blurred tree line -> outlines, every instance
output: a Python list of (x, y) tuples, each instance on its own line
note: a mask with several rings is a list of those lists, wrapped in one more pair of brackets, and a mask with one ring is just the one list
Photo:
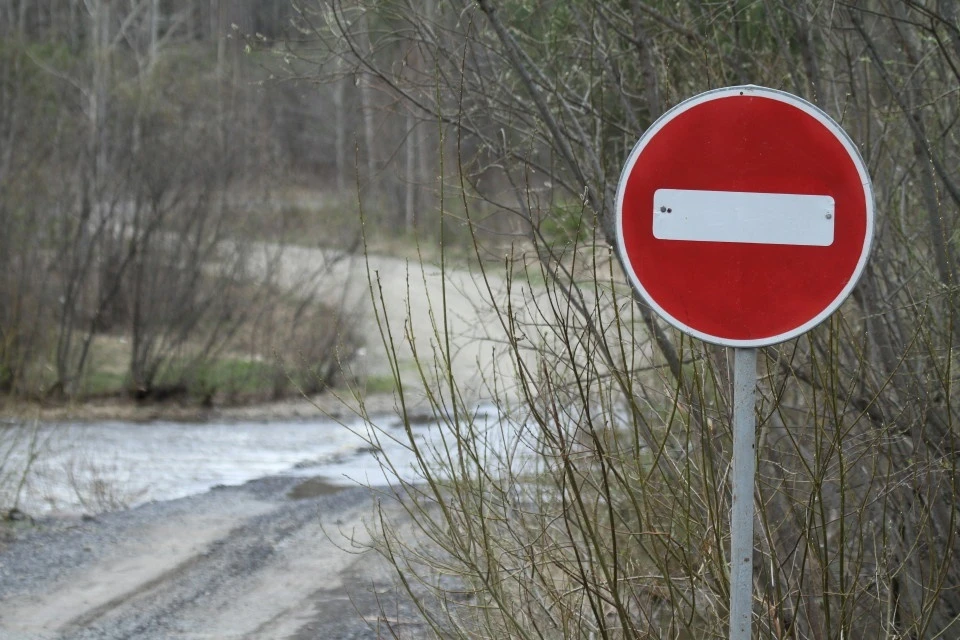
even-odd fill
[[(310, 188), (352, 184), (352, 160), (329, 152), (333, 141), (344, 137), (325, 114), (332, 97), (305, 83), (274, 84), (250, 46), (282, 38), (291, 25), (292, 8), (287, 2), (206, 0), (53, 0), (1, 0), (0, 5), (0, 392), (46, 397), (72, 397), (83, 391), (99, 336), (121, 336), (129, 343), (124, 386), (138, 398), (182, 391), (185, 379), (237, 343), (251, 344), (252, 336), (289, 335), (291, 317), (325, 316), (324, 326), (337, 330), (336, 312), (315, 299), (316, 272), (300, 273), (298, 301), (278, 306), (281, 249), (267, 242), (288, 240), (284, 187), (305, 184)], [(301, 340), (294, 348), (317, 360), (319, 346), (332, 340), (325, 328), (307, 350)], [(339, 248), (348, 246), (336, 228), (317, 233)], [(338, 127), (352, 128), (356, 110), (344, 105)], [(325, 222), (309, 212), (300, 213), (300, 226), (322, 227)], [(271, 349), (260, 338), (254, 351), (269, 359)], [(284, 331), (269, 329), (269, 323), (286, 323)], [(180, 372), (170, 378), (174, 361)]]

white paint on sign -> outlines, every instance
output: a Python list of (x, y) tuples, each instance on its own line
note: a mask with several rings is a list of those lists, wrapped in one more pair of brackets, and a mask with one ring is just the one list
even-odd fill
[(654, 194), (653, 236), (662, 240), (815, 246), (829, 246), (834, 242), (835, 203), (833, 197), (822, 195), (810, 195), (669, 189), (657, 189)]

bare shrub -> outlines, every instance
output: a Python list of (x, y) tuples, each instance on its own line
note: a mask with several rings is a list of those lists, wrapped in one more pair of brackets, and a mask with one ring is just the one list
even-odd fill
[(0, 422), (0, 512), (11, 512), (19, 510), (24, 492), (26, 490), (35, 466), (49, 450), (51, 434), (43, 431), (38, 421), (12, 421), (10, 422)]
[(77, 502), (87, 513), (96, 514), (127, 509), (146, 493), (146, 488), (136, 486), (135, 471), (117, 459), (111, 462), (95, 461), (85, 457), (72, 456), (64, 464), (63, 472), (72, 493)]
[[(646, 335), (646, 324), (632, 313), (628, 286), (598, 273), (593, 281), (574, 285), (589, 303), (583, 316), (569, 303), (569, 284), (515, 284), (511, 292), (491, 290), (490, 304), (499, 305), (506, 346), (486, 382), (497, 411), (493, 420), (483, 417), (452, 375), (444, 325), (437, 323), (432, 349), (417, 353), (417, 365), (436, 420), (443, 426), (442, 440), (424, 443), (407, 430), (407, 442), (417, 461), (417, 482), (404, 481), (407, 471), (383, 462), (402, 488), (400, 501), (416, 520), (417, 534), (396, 535), (385, 520), (378, 550), (388, 558), (438, 637), (725, 637), (729, 582), (730, 367), (722, 351), (679, 340), (682, 375), (677, 381)], [(955, 501), (955, 469), (939, 454), (924, 454), (916, 446), (910, 464), (893, 465), (905, 436), (897, 421), (877, 422), (878, 401), (860, 405), (847, 389), (848, 367), (866, 369), (862, 355), (848, 360), (824, 345), (855, 345), (849, 309), (788, 348), (765, 350), (758, 417), (759, 466), (754, 613), (760, 637), (815, 637), (838, 630), (869, 637), (894, 637), (906, 628), (924, 638), (950, 629), (955, 618), (938, 614), (949, 600), (957, 540), (949, 510), (938, 516), (939, 505)], [(409, 423), (418, 418), (407, 406), (398, 358), (393, 356), (402, 417)], [(927, 391), (946, 393), (949, 383), (931, 380)], [(909, 515), (910, 532), (893, 523)], [(886, 382), (871, 391), (874, 398), (885, 393)], [(388, 335), (387, 352), (397, 354)]]
[[(639, 135), (669, 104), (716, 85), (752, 82), (789, 88), (830, 112), (860, 144), (873, 177), (880, 219), (874, 258), (852, 300), (831, 320), (802, 338), (763, 351), (760, 391), (754, 621), (761, 637), (950, 637), (960, 623), (958, 511), (957, 422), (955, 361), (957, 293), (955, 225), (960, 204), (953, 127), (958, 61), (953, 3), (874, 1), (834, 8), (812, 2), (752, 4), (654, 3), (500, 3), (480, 2), (438, 2), (420, 12), (392, 3), (310, 5), (309, 24), (347, 40), (345, 58), (433, 117), (456, 138), (463, 201), (475, 232), (483, 224), (468, 202), (478, 192), (515, 216), (525, 242), (539, 262), (522, 303), (514, 299), (524, 278), (508, 256), (504, 267), (513, 292), (490, 288), (489, 302), (500, 316), (501, 371), (486, 378), (508, 434), (522, 433), (541, 461), (529, 474), (515, 473), (475, 442), (473, 402), (458, 390), (444, 305), (434, 307), (434, 341), (417, 352), (418, 372), (449, 438), (436, 454), (419, 450), (423, 483), (407, 486), (408, 498), (436, 506), (416, 512), (425, 535), (442, 551), (432, 559), (436, 571), (457, 573), (473, 597), (474, 624), (463, 625), (442, 606), (423, 613), (452, 634), (523, 637), (722, 637), (726, 626), (730, 436), (730, 366), (724, 352), (664, 329), (650, 309), (634, 300), (606, 246), (613, 246), (614, 193), (622, 161)], [(578, 234), (563, 243), (565, 224), (544, 224), (578, 203), (591, 245)], [(382, 52), (402, 44), (431, 62), (421, 69), (385, 62)], [(484, 191), (480, 182), (483, 164), (497, 166), (513, 191)], [(395, 354), (403, 338), (384, 330), (384, 347)], [(384, 548), (411, 581), (398, 546)], [(395, 367), (402, 412), (407, 405), (400, 366)]]

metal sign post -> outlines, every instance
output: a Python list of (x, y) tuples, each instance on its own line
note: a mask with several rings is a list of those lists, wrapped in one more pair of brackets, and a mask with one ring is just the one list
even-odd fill
[(756, 463), (755, 436), (755, 403), (757, 376), (757, 349), (737, 347), (734, 351), (732, 485), (730, 575), (730, 640), (749, 640), (751, 635), (754, 509), (753, 495)]
[(619, 255), (632, 286), (651, 309), (680, 331), (708, 342), (734, 348), (734, 383), (730, 576), (730, 640), (749, 640), (751, 635), (753, 554), (754, 486), (756, 466), (755, 406), (758, 348), (796, 338), (828, 318), (850, 294), (866, 265), (874, 232), (874, 201), (869, 175), (855, 143), (831, 117), (810, 102), (778, 90), (748, 85), (711, 90), (693, 97), (668, 110), (642, 134), (626, 162), (617, 188), (616, 231)]

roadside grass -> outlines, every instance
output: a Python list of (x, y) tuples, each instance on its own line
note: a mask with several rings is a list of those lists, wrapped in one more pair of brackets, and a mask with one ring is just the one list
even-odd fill
[[(236, 356), (225, 356), (194, 364), (187, 358), (174, 360), (162, 369), (155, 384), (160, 387), (184, 386), (185, 394), (194, 399), (202, 399), (216, 393), (221, 393), (231, 397), (255, 397), (263, 394), (265, 388), (276, 374), (276, 364), (266, 361)], [(80, 394), (82, 398), (115, 397), (128, 393), (131, 384), (124, 365), (129, 361), (129, 342), (124, 336), (99, 336), (94, 342), (94, 358), (90, 369), (83, 381)]]
[[(447, 198), (443, 214), (445, 221), (441, 232), (436, 219), (440, 214), (434, 205), (427, 204), (422, 207), (412, 228), (407, 228), (396, 211), (398, 205), (382, 194), (364, 195), (362, 217), (356, 191), (342, 192), (310, 186), (286, 185), (272, 189), (267, 198), (247, 197), (232, 206), (231, 224), (236, 235), (249, 240), (275, 242), (298, 247), (340, 249), (359, 247), (359, 238), (364, 234), (368, 253), (430, 264), (439, 264), (442, 250), (444, 260), (451, 266), (467, 266), (476, 263), (478, 257), (473, 237), (459, 198)], [(503, 249), (525, 239), (498, 229), (484, 236), (484, 243), (490, 249), (482, 258), (498, 263), (503, 259)]]
[[(181, 397), (193, 402), (210, 402), (234, 404), (290, 397), (329, 387), (334, 381), (323, 379), (323, 375), (299, 354), (274, 354), (265, 356), (234, 351), (208, 360), (196, 362), (187, 356), (172, 360), (160, 372), (156, 384), (159, 388), (179, 388)], [(130, 380), (125, 370), (130, 358), (129, 340), (121, 335), (103, 335), (97, 337), (92, 346), (92, 366), (80, 385), (79, 399), (123, 397), (130, 393)], [(391, 375), (357, 373), (353, 383), (365, 394), (393, 393), (396, 389), (396, 382)]]
[(397, 390), (397, 384), (395, 378), (389, 375), (370, 375), (363, 380), (360, 386), (366, 393), (371, 394), (392, 393)]
[(85, 377), (81, 385), (81, 396), (88, 398), (110, 397), (119, 395), (125, 390), (128, 385), (128, 378), (124, 373), (101, 370), (92, 370)]
[(341, 248), (352, 239), (360, 236), (360, 220), (357, 210), (356, 199), (348, 194), (338, 194), (333, 190), (321, 190), (291, 185), (274, 189), (267, 198), (244, 195), (230, 205), (232, 209), (229, 218), (232, 231), (237, 236), (248, 240), (276, 242), (293, 246)]
[[(179, 358), (168, 363), (161, 371), (155, 384), (159, 388), (178, 388), (183, 396), (195, 402), (210, 402), (214, 400), (231, 403), (269, 399), (295, 395), (303, 388), (315, 388), (318, 383), (315, 379), (316, 374), (303, 366), (287, 367), (275, 359), (234, 355), (226, 355), (195, 363), (191, 358)], [(81, 387), (81, 398), (122, 397), (130, 392), (130, 377), (121, 369), (117, 369), (116, 362), (101, 360), (98, 368), (94, 368), (87, 374)], [(106, 335), (103, 339), (105, 351), (115, 351), (113, 347), (121, 338)]]
[(187, 361), (174, 361), (165, 368), (159, 377), (158, 385), (162, 387), (179, 384), (184, 385), (187, 394), (192, 398), (200, 400), (211, 400), (215, 394), (229, 398), (257, 397), (262, 394), (276, 375), (276, 366), (270, 362), (236, 357), (222, 357), (194, 364)]

